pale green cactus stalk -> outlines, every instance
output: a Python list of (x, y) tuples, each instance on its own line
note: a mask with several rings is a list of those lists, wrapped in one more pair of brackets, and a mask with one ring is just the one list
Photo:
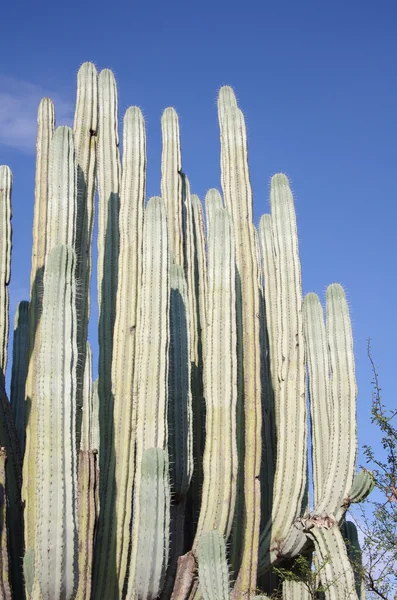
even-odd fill
[[(170, 294), (170, 262), (167, 219), (165, 205), (160, 197), (151, 197), (145, 210), (143, 240), (142, 281), (138, 304), (137, 341), (138, 352), (136, 377), (134, 377), (134, 398), (136, 398), (137, 421), (136, 448), (136, 469), (134, 487), (134, 518), (132, 527), (131, 556), (129, 567), (130, 574), (135, 573), (139, 558), (139, 529), (141, 521), (140, 512), (146, 510), (141, 498), (141, 469), (143, 454), (148, 448), (157, 448), (167, 451), (168, 439), (167, 407), (168, 401), (169, 312)], [(135, 597), (135, 576), (130, 576), (128, 581), (127, 600)]]
[(0, 539), (0, 597), (4, 600), (12, 600), (11, 582), (10, 573), (8, 551), (7, 516), (7, 512), (6, 508), (7, 500), (6, 465), (7, 456), (5, 447), (0, 447), (0, 521), (2, 529)]
[(100, 405), (101, 439), (100, 470), (103, 475), (100, 483), (101, 495), (109, 478), (109, 465), (110, 455), (113, 450), (113, 404), (111, 374), (113, 339), (115, 317), (118, 276), (120, 179), (121, 172), (119, 146), (117, 109), (118, 109), (116, 84), (113, 73), (107, 69), (100, 71), (98, 82), (99, 96), (98, 153), (98, 191), (99, 195), (98, 216), (98, 240), (97, 289), (99, 312), (98, 334), (99, 340), (99, 368), (98, 389)]
[(97, 155), (98, 191), (99, 198), (98, 209), (98, 251), (97, 274), (97, 292), (99, 312), (98, 332), (99, 348), (98, 373), (98, 387), (100, 430), (100, 442), (99, 465), (101, 475), (100, 482), (100, 510), (96, 543), (94, 574), (94, 594), (98, 597), (106, 597), (106, 585), (114, 586), (116, 581), (115, 564), (115, 556), (109, 554), (111, 536), (115, 535), (114, 523), (115, 511), (112, 493), (107, 495), (107, 486), (110, 490), (115, 486), (114, 433), (114, 401), (112, 387), (112, 364), (114, 327), (116, 315), (116, 301), (118, 282), (119, 226), (120, 179), (121, 173), (118, 130), (118, 104), (116, 84), (113, 73), (107, 68), (99, 73), (98, 84), (99, 109)]
[(12, 246), (11, 207), (12, 174), (9, 166), (1, 165), (0, 168), (0, 237), (1, 243), (0, 266), (0, 366), (0, 379), (4, 385), (7, 364), (8, 352), (9, 320), (9, 298), (8, 285), (10, 281), (11, 269), (11, 252)]
[(258, 264), (254, 228), (252, 222), (252, 195), (249, 178), (245, 124), (242, 113), (237, 107), (233, 92), (227, 85), (220, 90), (218, 101), (218, 108), (221, 144), (221, 179), (225, 205), (231, 215), (235, 240), (237, 276), (237, 313), (238, 375), (238, 392), (244, 407), (244, 420), (245, 424), (244, 441), (243, 501), (239, 501), (237, 510), (244, 512), (236, 521), (242, 520), (242, 529), (236, 528), (233, 539), (237, 545), (241, 541), (241, 560), (235, 560), (233, 566), (239, 563), (239, 570), (232, 597), (238, 598), (245, 594), (252, 594), (256, 586), (260, 524), (260, 508), (261, 426), (262, 421), (261, 408), (260, 325), (260, 291), (258, 287)]
[(162, 134), (161, 184), (161, 195), (166, 205), (168, 218), (170, 241), (170, 248), (172, 261), (179, 265), (184, 266), (183, 241), (182, 184), (181, 171), (181, 158), (179, 128), (179, 123), (177, 113), (171, 106), (164, 110), (161, 120)]
[[(227, 540), (231, 531), (234, 514), (238, 468), (236, 420), (237, 388), (237, 353), (235, 269), (235, 249), (230, 217), (225, 209), (217, 208), (213, 213), (208, 248), (208, 295), (206, 345), (204, 356), (204, 393), (206, 401), (206, 434), (203, 461), (203, 472), (204, 476), (199, 520), (192, 551), (196, 555), (198, 545), (204, 534), (215, 529)], [(194, 576), (194, 564), (185, 561), (178, 566), (177, 583), (184, 569), (184, 586), (188, 580), (192, 586)], [(184, 597), (175, 593), (176, 587), (174, 589), (175, 598)], [(199, 598), (197, 590), (192, 598)]]
[(25, 436), (25, 388), (28, 370), (29, 330), (29, 302), (25, 301), (21, 301), (18, 305), (15, 316), (14, 325), (13, 355), (10, 394), (10, 399), (14, 421), (20, 446), (21, 456), (24, 456)]
[(225, 541), (221, 533), (217, 529), (206, 533), (200, 538), (197, 549), (199, 582), (204, 600), (229, 600), (229, 575), (228, 566), (226, 558), (226, 548)]
[(323, 311), (318, 295), (310, 293), (304, 297), (303, 308), (305, 339), (309, 376), (310, 406), (313, 455), (313, 477), (316, 483), (314, 487), (314, 505), (318, 505), (322, 497), (324, 484), (326, 480), (330, 447), (323, 441), (329, 439), (332, 434), (333, 425), (332, 420), (332, 410), (329, 375), (329, 361), (326, 332)]
[(46, 250), (46, 258), (54, 247), (59, 244), (64, 244), (76, 248), (77, 207), (77, 165), (74, 145), (73, 130), (65, 126), (60, 126), (55, 130), (51, 144), (49, 172), (49, 196), (46, 235), (47, 239)]
[(325, 600), (358, 600), (355, 585), (355, 580), (353, 570), (347, 554), (346, 547), (340, 530), (337, 524), (328, 523), (323, 526), (315, 526), (308, 530), (307, 534), (314, 542), (316, 552), (318, 556), (319, 563), (323, 565), (320, 576)]
[(206, 439), (203, 460), (204, 477), (201, 509), (194, 547), (196, 547), (202, 535), (215, 528), (227, 540), (230, 534), (234, 515), (238, 466), (236, 420), (237, 390), (237, 354), (235, 260), (235, 248), (231, 220), (226, 210), (217, 208), (213, 211), (208, 247), (208, 321), (204, 367), (205, 373), (204, 377), (206, 406)]
[(77, 466), (76, 441), (77, 345), (76, 282), (75, 274), (76, 262), (74, 250), (69, 246), (59, 245), (52, 250), (47, 258), (44, 285), (42, 324), (42, 335), (38, 363), (37, 386), (37, 405), (39, 420), (37, 487), (37, 511), (35, 561), (35, 578), (33, 597), (37, 597), (39, 589), (42, 600), (67, 600), (74, 597), (77, 581), (76, 563), (77, 559)]
[[(116, 555), (116, 568), (119, 590), (123, 587), (126, 575), (131, 532), (133, 485), (135, 464), (136, 413), (133, 400), (133, 382), (136, 365), (136, 344), (138, 309), (138, 294), (141, 286), (142, 268), (142, 246), (144, 211), (146, 187), (146, 143), (145, 124), (141, 110), (137, 107), (129, 107), (125, 113), (123, 135), (123, 154), (120, 207), (120, 250), (118, 266), (118, 284), (115, 325), (113, 343), (112, 381), (114, 398), (114, 425), (116, 462), (115, 473), (116, 492), (115, 497), (115, 514), (117, 531), (115, 541), (117, 546), (112, 550)], [(107, 488), (107, 496), (111, 495), (111, 489)]]
[[(328, 447), (328, 463), (326, 469), (321, 465), (314, 474), (314, 487), (320, 486), (321, 493), (316, 493), (317, 502), (312, 515), (335, 518), (339, 521), (348, 506), (342, 508), (353, 483), (357, 448), (356, 429), (356, 386), (352, 334), (348, 308), (343, 288), (338, 284), (333, 284), (327, 288), (326, 318), (326, 327), (321, 326), (322, 312), (319, 299), (315, 294), (309, 294), (305, 299), (305, 329), (306, 345), (309, 363), (309, 378), (311, 382), (310, 399), (312, 404), (319, 404), (312, 409), (317, 413), (317, 418), (313, 420), (313, 454), (319, 456), (324, 444), (324, 436), (330, 440)], [(318, 379), (326, 377), (330, 373), (329, 382), (329, 398), (327, 398), (327, 387), (319, 387)], [(329, 414), (330, 422), (322, 424), (318, 413), (323, 410), (322, 420)], [(317, 476), (322, 476), (322, 480), (318, 480)]]
[(219, 191), (215, 188), (211, 188), (207, 193), (205, 197), (206, 219), (207, 238), (209, 237), (209, 233), (211, 224), (215, 211), (223, 208), (223, 204), (222, 197)]
[[(276, 344), (278, 357), (271, 373), (277, 372), (272, 376), (276, 409), (277, 439), (277, 453), (272, 506), (272, 518), (264, 525), (261, 536), (260, 569), (281, 554), (283, 545), (296, 518), (300, 516), (306, 487), (307, 467), (307, 430), (305, 388), (305, 360), (302, 315), (302, 300), (301, 279), (296, 222), (292, 196), (287, 177), (281, 173), (272, 177), (271, 186), (271, 222), (276, 263), (276, 299), (271, 298), (266, 306), (267, 320), (276, 319), (276, 327), (270, 326), (272, 345)], [(275, 314), (270, 312), (272, 308), (276, 310)]]
[(36, 388), (37, 364), (41, 326), (40, 322), (42, 307), (44, 266), (47, 249), (47, 236), (42, 234), (47, 230), (47, 216), (49, 201), (49, 170), (50, 154), (55, 124), (55, 114), (53, 102), (48, 98), (43, 98), (39, 104), (37, 122), (35, 197), (34, 210), (32, 260), (30, 280), (29, 331), (29, 362), (25, 393), (25, 418), (26, 424), (25, 457), (23, 464), (23, 477), (22, 498), (25, 503), (24, 520), (25, 527), (24, 531), (26, 548), (33, 551), (36, 522), (36, 500), (35, 496), (38, 431), (36, 400), (35, 392)]
[(98, 517), (98, 496), (99, 472), (97, 466), (97, 450), (87, 449), (79, 452), (78, 477), (78, 531), (79, 541), (78, 564), (79, 568), (77, 592), (75, 598), (77, 600), (91, 600), (93, 563), (94, 559), (94, 547), (95, 533)]
[(78, 373), (77, 420), (76, 428), (77, 434), (77, 450), (80, 450), (81, 423), (82, 419), (83, 391), (81, 384), (85, 368), (87, 331), (90, 311), (90, 285), (92, 261), (92, 240), (94, 220), (94, 207), (96, 164), (96, 147), (98, 123), (98, 76), (95, 66), (89, 62), (85, 62), (80, 67), (77, 77), (77, 94), (73, 128), (77, 163), (77, 219), (76, 238), (77, 260), (77, 276), (79, 284), (79, 293), (77, 297), (78, 323), (78, 346), (79, 350)]
[(140, 482), (139, 499), (135, 498), (141, 506), (139, 513), (139, 522), (136, 528), (138, 539), (139, 552), (136, 558), (135, 570), (130, 572), (130, 579), (134, 582), (132, 591), (130, 585), (126, 600), (155, 600), (159, 595), (162, 589), (168, 560), (168, 554), (170, 523), (170, 490), (168, 456), (167, 451), (156, 448), (149, 448), (143, 452), (140, 474)]

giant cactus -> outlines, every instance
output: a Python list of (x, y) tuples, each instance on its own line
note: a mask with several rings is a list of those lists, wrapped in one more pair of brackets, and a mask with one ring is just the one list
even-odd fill
[[(11, 247), (11, 172), (0, 166), (0, 229), (1, 237), (0, 336), (1, 340), (0, 425), (0, 478), (7, 495), (7, 509), (0, 505), (8, 530), (1, 537), (0, 596), (17, 599), (138, 600), (218, 600), (266, 597), (275, 585), (268, 571), (273, 564), (293, 566), (296, 556), (304, 550), (326, 564), (320, 575), (327, 600), (355, 596), (360, 584), (349, 560), (340, 528), (350, 503), (362, 500), (373, 487), (373, 476), (365, 470), (354, 478), (356, 451), (356, 389), (351, 328), (344, 291), (337, 283), (328, 287), (325, 323), (319, 299), (312, 293), (303, 300), (294, 202), (286, 176), (278, 173), (271, 180), (270, 213), (261, 217), (258, 233), (254, 226), (244, 118), (230, 86), (220, 89), (218, 105), (222, 196), (214, 187), (206, 195), (206, 228), (202, 206), (183, 171), (178, 116), (172, 107), (162, 113), (161, 198), (153, 197), (145, 205), (146, 143), (143, 117), (138, 107), (130, 107), (124, 117), (123, 154), (120, 158), (116, 85), (112, 72), (106, 69), (99, 74), (91, 63), (84, 63), (79, 71), (74, 128), (56, 127), (52, 101), (44, 98), (39, 107), (30, 304), (19, 304), (14, 342), (11, 410), (3, 388), (8, 336), (8, 295)], [(96, 177), (98, 181), (98, 236), (99, 370), (97, 382), (92, 381), (92, 354), (87, 341)], [(307, 405), (310, 409), (313, 462), (314, 509), (308, 512), (308, 449)], [(301, 584), (285, 584), (281, 592), (286, 600), (305, 593)], [(26, 437), (23, 472), (13, 413), (20, 442)], [(311, 394), (305, 395), (306, 366)], [(22, 590), (22, 554), (26, 592)]]

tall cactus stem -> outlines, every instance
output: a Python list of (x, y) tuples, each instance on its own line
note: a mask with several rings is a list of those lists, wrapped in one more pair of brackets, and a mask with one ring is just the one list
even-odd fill
[(26, 424), (25, 457), (23, 465), (23, 478), (22, 497), (25, 503), (24, 519), (26, 548), (33, 551), (36, 522), (36, 500), (35, 496), (38, 430), (36, 396), (37, 361), (41, 327), (40, 322), (42, 310), (43, 286), (44, 266), (47, 250), (47, 236), (42, 234), (47, 228), (47, 217), (49, 201), (49, 172), (50, 154), (55, 124), (55, 114), (53, 102), (48, 98), (43, 98), (39, 104), (37, 122), (35, 197), (34, 210), (32, 260), (30, 280), (29, 331), (29, 358), (28, 373), (25, 391), (25, 418)]
[(77, 581), (77, 479), (76, 424), (77, 362), (76, 261), (74, 250), (70, 246), (58, 245), (52, 250), (47, 258), (44, 286), (42, 323), (42, 336), (38, 361), (37, 388), (37, 398), (39, 421), (37, 499), (36, 561), (35, 570), (38, 584), (43, 600), (67, 600), (74, 597)]
[(0, 264), (0, 365), (0, 381), (4, 385), (8, 354), (7, 350), (8, 346), (9, 326), (9, 297), (8, 286), (10, 281), (11, 269), (12, 234), (11, 221), (12, 214), (11, 209), (12, 173), (8, 166), (2, 165), (0, 168), (0, 241), (1, 245)]
[[(261, 455), (261, 378), (260, 355), (260, 291), (258, 287), (258, 264), (254, 228), (252, 222), (252, 195), (249, 177), (245, 123), (242, 113), (237, 107), (233, 92), (228, 86), (220, 89), (218, 105), (221, 145), (221, 179), (225, 205), (231, 214), (236, 248), (237, 288), (238, 323), (239, 371), (238, 389), (244, 408), (244, 440), (243, 460), (244, 467), (243, 500), (240, 504), (242, 512), (241, 557), (237, 579), (233, 592), (233, 598), (237, 598), (244, 594), (252, 594), (256, 587), (260, 521), (260, 481)], [(236, 530), (234, 539), (239, 542), (240, 533)]]
[[(142, 279), (142, 245), (145, 195), (146, 191), (146, 139), (143, 115), (138, 107), (128, 107), (124, 117), (123, 142), (123, 156), (120, 210), (120, 250), (118, 266), (119, 270), (115, 327), (113, 341), (112, 380), (114, 399), (115, 453), (117, 457), (115, 475), (116, 490), (115, 499), (115, 512), (117, 532), (115, 539), (116, 568), (119, 589), (122, 589), (126, 575), (131, 534), (131, 525), (133, 498), (133, 483), (135, 468), (136, 413), (133, 395), (133, 383), (136, 367), (136, 345), (138, 310), (138, 296)], [(107, 495), (111, 495), (111, 489), (107, 488)]]
[(118, 283), (119, 227), (120, 177), (121, 172), (118, 130), (118, 104), (116, 84), (113, 73), (107, 69), (100, 71), (98, 79), (98, 104), (99, 108), (97, 154), (98, 192), (98, 251), (97, 274), (97, 292), (99, 311), (98, 333), (99, 349), (98, 372), (98, 388), (100, 432), (99, 468), (101, 473), (100, 484), (100, 510), (96, 543), (93, 592), (95, 597), (108, 598), (107, 590), (117, 585), (115, 556), (109, 553), (115, 531), (115, 508), (112, 494), (106, 494), (108, 488), (112, 490), (115, 484), (114, 412), (114, 400), (112, 386), (112, 364), (114, 327), (116, 315), (116, 299)]
[[(137, 421), (136, 452), (136, 469), (134, 487), (134, 518), (132, 527), (131, 556), (129, 567), (131, 573), (135, 573), (139, 559), (139, 529), (141, 521), (140, 512), (147, 510), (141, 500), (141, 468), (144, 451), (150, 448), (157, 448), (167, 451), (168, 437), (167, 409), (168, 397), (169, 316), (170, 288), (170, 265), (167, 218), (165, 205), (161, 198), (152, 196), (145, 209), (143, 239), (142, 283), (139, 298), (139, 316), (137, 326), (137, 371), (134, 380), (134, 395), (136, 399)], [(129, 577), (127, 597), (132, 599), (135, 587), (135, 577)]]
[[(295, 520), (301, 513), (307, 478), (307, 416), (305, 394), (305, 359), (302, 314), (302, 298), (301, 279), (296, 222), (292, 195), (287, 177), (280, 173), (271, 178), (271, 210), (274, 250), (276, 261), (276, 284), (277, 302), (266, 306), (268, 319), (276, 319), (277, 324), (272, 343), (277, 345), (277, 372), (273, 379), (276, 408), (277, 438), (277, 456), (273, 490), (272, 517), (264, 526), (261, 535), (260, 570), (282, 552), (282, 546)], [(276, 308), (275, 314), (270, 312), (272, 308)]]
[(92, 243), (94, 219), (94, 207), (96, 164), (96, 153), (98, 122), (98, 75), (95, 66), (89, 62), (85, 62), (80, 67), (77, 77), (77, 94), (73, 128), (77, 161), (77, 221), (76, 236), (77, 276), (79, 283), (80, 292), (77, 298), (78, 322), (78, 346), (79, 350), (78, 373), (77, 420), (76, 426), (77, 440), (77, 449), (79, 452), (82, 422), (83, 388), (83, 382), (86, 354), (86, 347), (88, 324), (90, 309), (90, 286), (92, 262)]

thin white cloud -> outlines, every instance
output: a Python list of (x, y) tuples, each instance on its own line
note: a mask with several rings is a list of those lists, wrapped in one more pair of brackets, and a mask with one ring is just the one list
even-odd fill
[(61, 97), (59, 93), (28, 82), (18, 80), (12, 77), (0, 75), (0, 144), (18, 149), (29, 153), (35, 151), (35, 147), (37, 127), (37, 111), (40, 100), (45, 96), (49, 96), (55, 104), (56, 120), (57, 125), (71, 125), (73, 120), (73, 105)]

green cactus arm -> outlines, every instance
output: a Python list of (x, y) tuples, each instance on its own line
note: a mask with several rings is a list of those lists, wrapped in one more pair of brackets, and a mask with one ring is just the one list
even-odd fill
[(25, 503), (24, 519), (25, 527), (24, 531), (26, 548), (33, 548), (36, 522), (36, 508), (35, 485), (37, 454), (37, 433), (38, 429), (35, 391), (36, 387), (37, 362), (40, 334), (40, 320), (42, 309), (43, 279), (47, 244), (47, 237), (43, 233), (47, 227), (47, 216), (49, 200), (49, 167), (51, 147), (55, 124), (55, 117), (54, 106), (50, 98), (43, 98), (39, 104), (37, 124), (35, 195), (33, 229), (32, 263), (30, 281), (29, 332), (29, 362), (25, 393), (25, 413), (26, 425), (25, 456), (23, 466), (23, 479), (22, 496)]
[(76, 437), (76, 391), (77, 365), (76, 262), (74, 250), (69, 246), (59, 245), (54, 247), (47, 258), (44, 285), (42, 324), (42, 335), (38, 360), (37, 389), (37, 404), (39, 419), (38, 464), (37, 475), (37, 521), (36, 525), (35, 572), (43, 600), (72, 599), (77, 581), (76, 563), (77, 559), (77, 474)]
[(9, 166), (1, 165), (0, 168), (0, 237), (1, 243), (0, 266), (0, 349), (0, 377), (2, 382), (4, 382), (8, 356), (9, 316), (9, 297), (8, 286), (10, 281), (11, 269), (12, 234), (11, 219), (12, 215), (11, 208), (12, 174)]
[(161, 179), (161, 195), (166, 206), (167, 211), (170, 240), (170, 249), (172, 261), (182, 266), (184, 265), (183, 242), (182, 183), (181, 170), (181, 158), (179, 125), (178, 116), (174, 108), (169, 107), (164, 110), (161, 120), (162, 136)]
[(92, 389), (92, 398), (91, 402), (92, 406), (91, 415), (91, 421), (90, 425), (91, 433), (91, 449), (96, 449), (98, 452), (98, 456), (100, 453), (100, 434), (99, 411), (99, 405), (98, 382), (98, 378), (93, 382)]
[(321, 586), (324, 591), (325, 600), (359, 600), (356, 592), (354, 575), (352, 567), (348, 557), (345, 544), (339, 528), (336, 523), (315, 525), (307, 531), (308, 536), (313, 540), (319, 563), (323, 565), (320, 572)]
[(156, 600), (162, 590), (168, 559), (169, 534), (170, 526), (170, 490), (168, 456), (167, 451), (156, 448), (150, 448), (143, 451), (140, 473), (140, 483), (139, 496), (135, 496), (135, 504), (140, 503), (139, 517), (133, 517), (139, 520), (135, 531), (138, 537), (137, 543), (139, 550), (134, 567), (130, 574), (128, 589), (126, 599)]
[(352, 485), (348, 494), (347, 499), (349, 503), (359, 503), (366, 499), (368, 495), (372, 492), (375, 486), (376, 482), (375, 477), (372, 472), (365, 469), (363, 469), (355, 475), (353, 480)]
[[(307, 433), (305, 387), (305, 360), (302, 315), (302, 302), (301, 279), (296, 222), (292, 196), (287, 177), (281, 173), (272, 177), (271, 186), (271, 220), (276, 268), (276, 299), (270, 299), (266, 305), (267, 321), (275, 320), (276, 326), (270, 325), (272, 343), (277, 349), (276, 366), (273, 361), (272, 377), (276, 407), (277, 439), (284, 442), (277, 445), (277, 457), (273, 493), (273, 516), (264, 526), (261, 533), (260, 568), (261, 572), (279, 554), (295, 520), (301, 513), (307, 478)], [(262, 222), (262, 239), (266, 229), (270, 224), (267, 218)], [(270, 274), (269, 283), (271, 285), (274, 274)], [(275, 355), (272, 349), (269, 356)]]
[(96, 164), (96, 147), (98, 123), (98, 75), (95, 66), (89, 62), (85, 62), (80, 67), (77, 77), (77, 93), (73, 127), (77, 164), (77, 195), (76, 222), (77, 275), (79, 283), (79, 293), (77, 299), (78, 321), (78, 347), (79, 351), (78, 370), (77, 419), (76, 427), (77, 436), (77, 449), (79, 452), (82, 421), (83, 392), (82, 384), (84, 373), (86, 357), (86, 346), (89, 316), (90, 312), (90, 286), (92, 263), (92, 243), (94, 220), (94, 207)]
[(21, 301), (18, 305), (15, 316), (14, 325), (13, 354), (10, 394), (10, 401), (22, 457), (24, 455), (25, 435), (25, 390), (28, 368), (29, 328), (29, 301)]
[(80, 451), (78, 469), (78, 500), (79, 548), (78, 557), (79, 573), (77, 590), (75, 600), (91, 600), (93, 559), (95, 533), (98, 516), (98, 492), (99, 472), (97, 466), (97, 451), (89, 449)]
[(199, 583), (204, 600), (229, 600), (229, 572), (226, 557), (226, 548), (225, 541), (221, 533), (216, 530), (208, 532), (201, 537), (198, 544), (197, 549)]
[[(169, 342), (170, 262), (167, 218), (165, 205), (160, 197), (151, 197), (146, 207), (144, 219), (142, 270), (142, 281), (138, 304), (137, 341), (137, 367), (134, 379), (134, 396), (136, 400), (137, 421), (136, 440), (136, 468), (134, 486), (134, 499), (140, 499), (141, 475), (141, 466), (144, 451), (150, 448), (159, 448), (167, 451), (168, 437), (167, 407), (168, 401), (168, 368)], [(131, 555), (129, 567), (130, 573), (135, 573), (139, 551), (139, 535), (140, 511), (145, 509), (138, 500), (134, 504), (134, 516), (131, 541)], [(134, 586), (134, 577), (130, 577), (128, 583), (128, 595), (133, 594)]]
[(5, 447), (0, 447), (0, 521), (2, 529), (0, 543), (0, 597), (5, 600), (12, 600), (8, 550), (7, 510), (6, 509), (7, 499), (6, 464), (7, 456)]
[(318, 296), (312, 292), (305, 296), (303, 304), (303, 315), (306, 353), (308, 363), (309, 381), (310, 413), (311, 417), (313, 477), (314, 483), (314, 503), (316, 507), (322, 499), (323, 489), (327, 474), (328, 463), (331, 447), (325, 441), (331, 438), (333, 426), (333, 420), (329, 376), (329, 361), (327, 341), (323, 310)]
[(218, 104), (221, 146), (221, 179), (225, 205), (231, 215), (235, 241), (238, 284), (237, 294), (238, 318), (237, 342), (239, 349), (239, 378), (237, 383), (240, 396), (243, 401), (245, 426), (244, 437), (244, 482), (242, 486), (244, 499), (239, 504), (243, 513), (241, 534), (236, 528), (234, 540), (239, 543), (241, 538), (241, 559), (239, 571), (233, 593), (235, 597), (253, 593), (256, 586), (260, 526), (260, 503), (261, 433), (262, 416), (261, 411), (260, 321), (260, 291), (258, 287), (258, 262), (254, 228), (252, 222), (252, 195), (248, 167), (246, 133), (244, 119), (241, 111), (232, 104), (235, 102), (232, 90), (226, 87), (220, 89)]
[(341, 532), (346, 545), (347, 554), (352, 566), (354, 574), (356, 587), (356, 592), (359, 600), (366, 600), (365, 582), (363, 578), (364, 571), (363, 567), (362, 554), (356, 525), (350, 521), (345, 521), (341, 527)]

